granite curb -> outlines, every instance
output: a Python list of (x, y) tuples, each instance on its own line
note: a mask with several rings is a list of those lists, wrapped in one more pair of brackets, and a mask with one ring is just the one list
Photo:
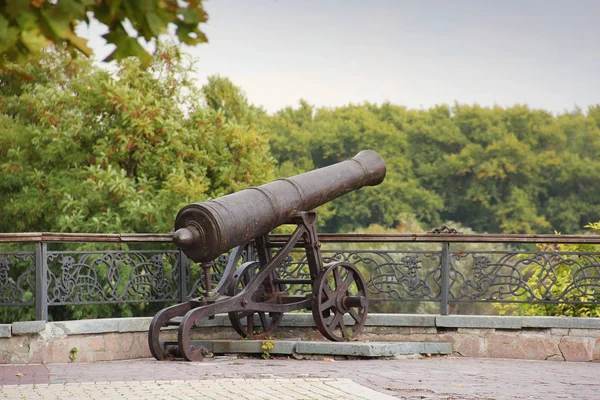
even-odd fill
[[(564, 317), (543, 317), (452, 315), (447, 316), (420, 314), (369, 314), (365, 326), (370, 327), (420, 327), (443, 328), (504, 329), (511, 330), (527, 328), (533, 328), (548, 329), (552, 328), (569, 329), (600, 329), (600, 319), (590, 318)], [(151, 321), (152, 317), (137, 317), (135, 318), (122, 318), (83, 320), (53, 322), (35, 321), (14, 322), (13, 324), (0, 324), (0, 338), (6, 338), (15, 335), (21, 335), (34, 334), (43, 331), (48, 324), (52, 325), (68, 335), (79, 335), (118, 332), (140, 332), (147, 331)], [(290, 313), (284, 315), (280, 324), (281, 328), (310, 327), (316, 327), (311, 313)], [(215, 318), (203, 321), (203, 327), (231, 327), (227, 314), (217, 314)]]

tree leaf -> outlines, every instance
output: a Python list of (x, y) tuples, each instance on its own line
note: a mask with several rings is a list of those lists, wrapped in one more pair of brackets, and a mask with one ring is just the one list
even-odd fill
[(15, 27), (10, 27), (7, 19), (0, 15), (0, 54), (5, 52), (15, 45), (18, 39), (19, 30)]
[(50, 42), (41, 32), (39, 28), (32, 30), (25, 30), (21, 32), (21, 36), (20, 40), (27, 48), (31, 53), (35, 54), (39, 54), (42, 48), (48, 45)]
[(144, 68), (149, 64), (151, 57), (138, 42), (136, 38), (130, 37), (122, 28), (118, 28), (102, 36), (109, 42), (116, 45), (117, 47), (112, 53), (103, 60), (107, 62), (114, 60), (117, 60), (132, 56), (139, 58)]

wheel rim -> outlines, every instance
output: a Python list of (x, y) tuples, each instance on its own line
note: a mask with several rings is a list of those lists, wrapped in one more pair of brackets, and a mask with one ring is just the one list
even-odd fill
[[(282, 312), (266, 312), (250, 310), (234, 311), (228, 313), (231, 324), (238, 334), (243, 337), (255, 339), (263, 339), (270, 336), (277, 328), (283, 316)], [(228, 291), (228, 296), (234, 296), (247, 286), (257, 273), (260, 267), (259, 262), (249, 262), (242, 265), (235, 273), (231, 284)], [(260, 295), (275, 291), (277, 287), (270, 287), (268, 283), (260, 286), (256, 293)]]
[[(313, 318), (320, 332), (327, 338), (333, 341), (346, 341), (353, 340), (360, 332), (366, 321), (368, 305), (366, 285), (356, 266), (346, 262), (338, 262), (325, 267), (318, 275), (313, 286), (312, 307)], [(351, 318), (343, 318), (347, 313)]]

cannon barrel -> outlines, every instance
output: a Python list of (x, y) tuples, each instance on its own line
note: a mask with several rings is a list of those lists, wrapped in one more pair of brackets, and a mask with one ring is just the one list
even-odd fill
[(191, 259), (196, 262), (208, 262), (214, 260), (219, 255), (262, 235), (267, 234), (277, 227), (286, 223), (299, 211), (309, 211), (347, 193), (365, 186), (375, 186), (382, 182), (386, 173), (386, 167), (384, 161), (374, 150), (364, 150), (351, 159), (326, 167), (288, 178), (279, 179), (261, 186), (248, 188), (213, 200), (187, 205), (180, 210), (176, 218), (173, 241)]

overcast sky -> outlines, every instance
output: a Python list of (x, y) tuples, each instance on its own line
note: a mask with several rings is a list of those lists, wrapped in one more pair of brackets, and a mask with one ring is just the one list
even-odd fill
[(197, 76), (203, 83), (208, 75), (217, 74), (228, 77), (245, 91), (250, 101), (271, 111), (297, 104), (302, 97), (316, 106), (335, 106), (366, 101), (379, 103), (385, 101), (414, 108), (426, 108), (436, 104), (452, 102), (509, 105), (519, 103), (558, 112), (600, 103), (600, 0), (361, 0), (213, 0), (204, 3), (210, 19), (204, 28), (210, 42), (187, 50), (198, 62)]

